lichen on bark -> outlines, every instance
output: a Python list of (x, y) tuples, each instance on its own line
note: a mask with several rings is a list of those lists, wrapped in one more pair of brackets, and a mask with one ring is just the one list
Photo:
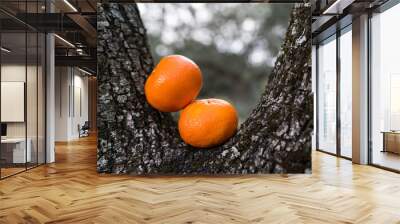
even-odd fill
[(154, 63), (150, 52), (145, 30), (136, 4), (105, 3), (98, 6), (98, 110), (97, 114), (98, 132), (98, 150), (97, 168), (98, 172), (140, 174), (243, 174), (266, 173), (302, 173), (311, 171), (311, 133), (313, 129), (313, 101), (311, 89), (311, 8), (305, 4), (297, 4), (293, 10), (285, 39), (268, 82), (258, 104), (246, 120), (240, 127), (236, 135), (223, 145), (209, 149), (197, 149), (187, 145), (180, 139), (176, 123), (170, 114), (160, 112), (152, 108), (146, 101), (144, 93), (144, 82), (153, 69)]

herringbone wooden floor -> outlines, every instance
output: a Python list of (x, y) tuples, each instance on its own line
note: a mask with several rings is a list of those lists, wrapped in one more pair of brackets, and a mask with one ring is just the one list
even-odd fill
[(66, 144), (57, 144), (57, 163), (40, 167), (7, 179), (0, 181), (0, 223), (172, 223), (371, 223), (375, 224), (400, 223), (400, 175), (375, 168), (366, 166), (353, 165), (348, 161), (317, 152), (313, 153), (313, 175), (291, 175), (287, 176), (271, 175), (228, 177), (141, 177), (100, 175), (96, 173), (96, 143), (94, 137)]

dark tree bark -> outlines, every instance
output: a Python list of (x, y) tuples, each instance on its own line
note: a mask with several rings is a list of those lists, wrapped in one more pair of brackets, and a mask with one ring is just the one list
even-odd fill
[(169, 113), (162, 113), (154, 109), (147, 103), (144, 93), (144, 82), (153, 69), (153, 61), (146, 38), (146, 33), (136, 4), (120, 4), (111, 3), (99, 5), (98, 16), (98, 153), (97, 172), (141, 174), (235, 174), (258, 173), (300, 173), (309, 172), (311, 168), (311, 133), (313, 129), (313, 100), (311, 90), (311, 12), (309, 7), (304, 4), (295, 5), (285, 39), (266, 88), (258, 104), (249, 117), (240, 127), (236, 135), (223, 145), (210, 149), (198, 149), (188, 146), (180, 139), (176, 123)]

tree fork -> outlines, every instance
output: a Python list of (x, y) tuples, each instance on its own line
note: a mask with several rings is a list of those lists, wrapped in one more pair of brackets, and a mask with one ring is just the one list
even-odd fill
[(311, 88), (311, 16), (310, 7), (305, 4), (298, 4), (294, 7), (284, 41), (267, 84), (258, 104), (246, 120), (240, 127), (236, 135), (223, 145), (210, 149), (197, 149), (187, 145), (180, 139), (176, 123), (170, 114), (157, 111), (147, 103), (144, 93), (144, 84), (154, 65), (149, 48), (145, 29), (136, 4), (105, 3), (98, 7), (98, 110), (97, 114), (98, 132), (98, 146), (97, 171), (103, 173), (156, 174), (243, 174), (266, 173), (300, 173), (309, 172), (311, 168), (311, 135), (313, 128), (313, 100)]

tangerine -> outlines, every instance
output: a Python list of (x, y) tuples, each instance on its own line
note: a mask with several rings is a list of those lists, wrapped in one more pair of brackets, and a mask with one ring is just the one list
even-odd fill
[(186, 57), (179, 55), (171, 55), (162, 58), (146, 81), (145, 86), (145, 94), (147, 100), (151, 106), (163, 112), (173, 112), (181, 110), (195, 99), (198, 95), (202, 86), (202, 76), (201, 71), (197, 65), (193, 61)]
[(238, 116), (234, 107), (227, 101), (219, 99), (205, 99), (201, 100), (196, 100), (183, 109), (180, 115), (178, 126), (180, 135), (184, 142), (195, 147), (202, 148), (207, 148), (219, 145), (233, 136), (236, 132), (238, 124)]

